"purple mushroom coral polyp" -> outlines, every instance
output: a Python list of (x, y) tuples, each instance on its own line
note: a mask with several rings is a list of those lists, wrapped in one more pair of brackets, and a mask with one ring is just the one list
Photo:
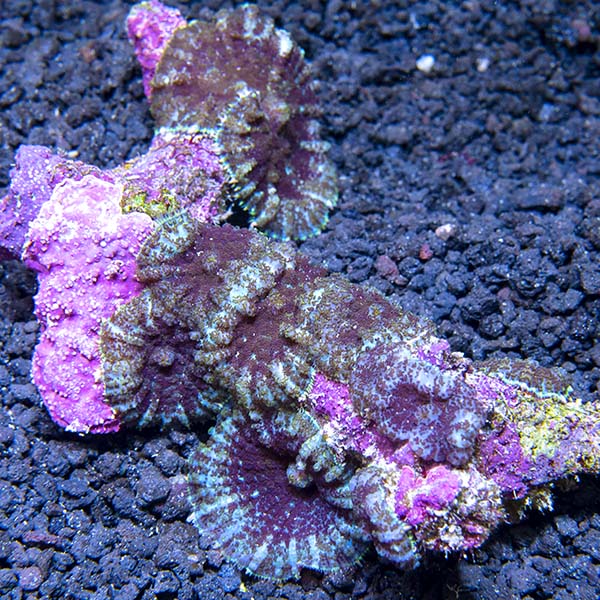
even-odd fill
[[(214, 418), (209, 440), (190, 455), (188, 482), (191, 517), (204, 541), (252, 574), (280, 580), (299, 577), (303, 567), (325, 572), (350, 569), (372, 543), (379, 555), (401, 567), (415, 567), (425, 552), (461, 552), (481, 545), (498, 524), (523, 516), (527, 508), (549, 508), (554, 481), (600, 470), (600, 408), (576, 400), (562, 374), (524, 361), (490, 360), (478, 363), (452, 351), (430, 322), (402, 311), (375, 291), (353, 284), (314, 265), (286, 242), (273, 241), (254, 230), (261, 225), (276, 238), (303, 237), (316, 231), (333, 202), (334, 188), (323, 145), (315, 139), (315, 98), (300, 51), (288, 36), (250, 6), (219, 13), (211, 23), (186, 23), (178, 12), (152, 0), (134, 7), (127, 23), (144, 71), (144, 85), (159, 126), (148, 153), (109, 171), (67, 159), (40, 147), (22, 147), (17, 154), (10, 191), (4, 199), (0, 235), (3, 256), (18, 257), (38, 273), (40, 284), (35, 307), (42, 331), (33, 362), (33, 378), (54, 421), (77, 433), (107, 433), (123, 427), (190, 427)], [(250, 210), (252, 229), (217, 224), (227, 217), (233, 194)], [(244, 56), (237, 69), (228, 68), (236, 56)], [(275, 56), (269, 69), (260, 54)]]
[(228, 190), (249, 213), (251, 224), (281, 239), (303, 239), (318, 232), (325, 225), (329, 212), (337, 203), (337, 189), (334, 168), (326, 153), (329, 146), (319, 138), (319, 118), (321, 114), (313, 81), (302, 51), (285, 31), (274, 27), (273, 20), (260, 14), (256, 6), (243, 5), (232, 11), (221, 10), (211, 22), (193, 21), (188, 24), (178, 15), (158, 2), (150, 1), (133, 8), (128, 19), (128, 31), (143, 69), (144, 86), (158, 127), (176, 128), (194, 126), (212, 129), (224, 157)]

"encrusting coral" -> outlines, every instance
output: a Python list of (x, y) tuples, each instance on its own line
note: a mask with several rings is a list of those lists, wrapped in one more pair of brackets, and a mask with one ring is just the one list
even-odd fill
[[(256, 231), (216, 224), (228, 210), (225, 190), (234, 180), (248, 190), (255, 225), (264, 224), (281, 237), (310, 234), (332, 202), (305, 198), (312, 185), (323, 185), (322, 194), (331, 197), (330, 180), (310, 167), (300, 178), (293, 151), (278, 162), (282, 138), (322, 160), (323, 147), (302, 137), (314, 131), (313, 90), (301, 94), (306, 76), (300, 51), (251, 6), (220, 14), (212, 24), (188, 24), (174, 11), (153, 0), (133, 8), (128, 24), (144, 69), (144, 83), (160, 125), (149, 152), (109, 172), (69, 160), (38, 147), (20, 148), (3, 208), (0, 238), (4, 256), (19, 256), (40, 275), (35, 309), (43, 330), (34, 358), (33, 376), (54, 421), (73, 431), (102, 433), (128, 426), (192, 426), (207, 419), (217, 419), (209, 440), (190, 456), (188, 486), (193, 520), (204, 540), (240, 566), (257, 575), (277, 579), (298, 578), (303, 567), (326, 572), (350, 569), (372, 542), (379, 555), (402, 567), (414, 567), (425, 551), (454, 552), (479, 547), (498, 524), (523, 515), (527, 507), (549, 507), (554, 482), (576, 474), (600, 472), (600, 408), (576, 400), (561, 374), (523, 361), (492, 360), (476, 363), (451, 350), (430, 322), (404, 312), (374, 291), (358, 286), (315, 266), (288, 243), (271, 241)], [(214, 57), (218, 75), (209, 86), (210, 67), (199, 72), (198, 47), (207, 56), (240, 54), (238, 43), (248, 46), (241, 73), (232, 74)], [(277, 56), (271, 72), (254, 66), (257, 54), (269, 51)], [(231, 161), (244, 162), (252, 166), (232, 176)], [(288, 60), (294, 66), (292, 84), (282, 71)], [(176, 61), (181, 78), (170, 76)], [(245, 148), (238, 155), (231, 144)]]
[(116, 307), (138, 293), (141, 287), (135, 276), (135, 257), (142, 242), (154, 228), (151, 219), (143, 213), (122, 214), (120, 203), (123, 185), (100, 179), (92, 175), (85, 175), (80, 180), (68, 179), (56, 188), (30, 225), (23, 251), (23, 258), (27, 266), (42, 274), (35, 304), (36, 316), (43, 326), (41, 336), (33, 357), (32, 376), (52, 417), (57, 423), (74, 431), (108, 432), (119, 429), (116, 415), (104, 400), (98, 336), (101, 322), (113, 314)]

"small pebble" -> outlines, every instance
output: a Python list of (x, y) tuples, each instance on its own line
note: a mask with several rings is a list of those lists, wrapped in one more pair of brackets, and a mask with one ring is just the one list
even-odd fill
[(165, 500), (169, 494), (170, 488), (169, 482), (165, 479), (157, 468), (153, 467), (148, 467), (141, 473), (139, 482), (136, 487), (137, 496), (141, 504), (146, 505), (153, 504)]
[(444, 224), (436, 228), (434, 233), (440, 240), (446, 241), (452, 237), (456, 234), (457, 229), (456, 225), (448, 223), (449, 224)]
[(476, 68), (479, 73), (483, 73), (487, 71), (490, 65), (490, 59), (486, 57), (478, 57), (476, 60)]
[(419, 258), (424, 261), (427, 261), (431, 259), (433, 255), (433, 251), (428, 243), (423, 243), (419, 251)]
[(434, 67), (435, 61), (434, 55), (426, 54), (418, 58), (416, 62), (416, 66), (419, 71), (426, 73), (430, 73)]
[(374, 265), (377, 272), (381, 277), (392, 280), (396, 278), (399, 274), (398, 268), (394, 261), (390, 257), (386, 255), (381, 255), (377, 257)]
[(37, 566), (31, 566), (21, 569), (19, 572), (19, 584), (21, 588), (25, 591), (34, 591), (38, 589), (42, 582), (42, 574), (40, 570)]

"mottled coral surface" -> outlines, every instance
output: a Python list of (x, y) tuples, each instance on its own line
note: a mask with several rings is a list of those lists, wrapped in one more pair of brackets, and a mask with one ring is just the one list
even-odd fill
[[(319, 136), (321, 113), (309, 67), (304, 60), (304, 54), (286, 31), (274, 27), (273, 21), (252, 5), (243, 5), (232, 11), (220, 11), (212, 21), (193, 21), (185, 26), (179, 26), (165, 45), (151, 80), (151, 109), (158, 126), (196, 126), (214, 128), (223, 153), (232, 194), (250, 214), (251, 223), (279, 238), (303, 239), (320, 231), (327, 221), (328, 214), (338, 200), (334, 168), (326, 153), (329, 147)], [(137, 15), (146, 12), (139, 7), (130, 18), (130, 30)], [(145, 36), (143, 23), (136, 36)], [(155, 30), (149, 26), (148, 36)]]
[[(463, 551), (479, 546), (498, 525), (529, 506), (545, 507), (550, 501), (552, 482), (576, 473), (596, 473), (600, 465), (600, 414), (597, 407), (574, 400), (561, 375), (527, 362), (473, 362), (451, 351), (428, 322), (406, 314), (373, 291), (354, 286), (313, 266), (286, 244), (270, 242), (255, 232), (202, 223), (181, 212), (163, 220), (145, 242), (138, 257), (138, 278), (145, 292), (117, 309), (100, 333), (107, 400), (120, 415), (143, 426), (178, 419), (185, 425), (228, 404), (235, 412), (235, 418), (220, 417), (212, 442), (195, 455), (190, 465), (190, 496), (195, 524), (230, 558), (261, 577), (297, 577), (301, 566), (326, 571), (346, 568), (360, 557), (363, 542), (372, 541), (380, 555), (401, 566), (416, 566), (424, 550)], [(342, 518), (346, 520), (316, 537), (311, 525), (288, 529), (285, 522), (301, 518), (292, 495), (310, 490), (315, 511), (323, 511), (323, 523)], [(273, 496), (283, 513), (268, 526), (258, 528), (259, 514), (273, 514)], [(242, 494), (240, 484), (256, 476), (264, 482)], [(178, 365), (185, 365), (190, 374), (183, 376)]]

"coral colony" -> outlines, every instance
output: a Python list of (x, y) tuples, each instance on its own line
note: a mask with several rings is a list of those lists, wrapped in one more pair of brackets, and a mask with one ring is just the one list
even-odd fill
[[(372, 543), (380, 556), (402, 567), (415, 567), (424, 551), (461, 552), (481, 545), (498, 524), (522, 516), (528, 507), (550, 508), (552, 483), (571, 475), (600, 472), (600, 407), (575, 400), (560, 374), (524, 361), (471, 361), (449, 349), (430, 323), (406, 313), (374, 291), (354, 285), (313, 265), (287, 242), (268, 240), (257, 228), (279, 239), (306, 237), (319, 231), (337, 197), (332, 170), (318, 133), (316, 97), (301, 50), (252, 5), (218, 13), (213, 21), (186, 23), (178, 12), (152, 0), (133, 7), (127, 26), (143, 71), (143, 83), (159, 126), (148, 153), (113, 170), (102, 170), (29, 145), (18, 150), (9, 193), (3, 200), (0, 240), (4, 257), (18, 257), (39, 274), (36, 313), (43, 331), (33, 359), (33, 378), (54, 421), (71, 431), (102, 433), (128, 426), (189, 426), (207, 419), (217, 419), (209, 440), (190, 456), (188, 485), (193, 519), (203, 539), (238, 565), (259, 576), (277, 579), (297, 578), (304, 567), (326, 572), (349, 569)], [(251, 229), (220, 225), (235, 202), (248, 210)]]

